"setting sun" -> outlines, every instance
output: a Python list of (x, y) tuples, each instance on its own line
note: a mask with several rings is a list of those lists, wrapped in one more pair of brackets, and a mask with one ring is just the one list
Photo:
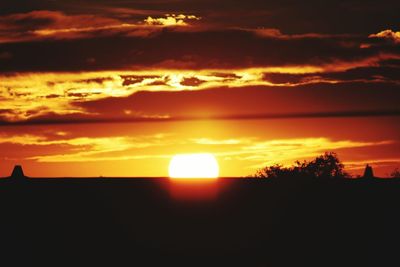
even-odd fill
[(172, 178), (217, 178), (219, 174), (219, 166), (217, 161), (215, 157), (211, 154), (205, 153), (200, 154), (185, 154), (175, 155), (171, 160), (169, 166), (169, 176)]

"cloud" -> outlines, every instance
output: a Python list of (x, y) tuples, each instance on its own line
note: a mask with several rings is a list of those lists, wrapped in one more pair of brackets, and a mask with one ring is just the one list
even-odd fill
[(58, 33), (67, 36), (68, 32), (72, 35), (78, 33), (98, 29), (102, 29), (106, 27), (115, 27), (121, 24), (120, 22), (114, 19), (94, 16), (95, 15), (73, 15), (69, 16), (59, 11), (37, 10), (39, 11), (32, 11), (27, 13), (11, 14), (0, 17), (0, 43), (24, 41), (39, 39), (42, 36), (50, 36)]
[(90, 10), (99, 10), (106, 14), (111, 14), (114, 16), (124, 18), (129, 18), (132, 16), (141, 16), (139, 17), (151, 15), (161, 16), (165, 14), (165, 12), (160, 10), (148, 9), (141, 9), (124, 7), (106, 6), (96, 6), (92, 4), (90, 6)]
[[(391, 104), (397, 96), (399, 82), (398, 77), (398, 68), (378, 66), (382, 60), (391, 58), (388, 54), (358, 62), (338, 63), (334, 65), (311, 68), (307, 66), (289, 67), (275, 67), (221, 70), (212, 69), (199, 71), (193, 70), (153, 69), (138, 71), (106, 71), (75, 73), (21, 73), (0, 75), (0, 103), (2, 107), (0, 117), (2, 121), (22, 121), (38, 118), (94, 119), (167, 118), (174, 116), (223, 116), (257, 114), (325, 114), (345, 113), (352, 114), (373, 111), (377, 114), (384, 111), (393, 111), (398, 110)], [(291, 103), (293, 98), (300, 99), (312, 91), (314, 96), (304, 100), (305, 105)], [(338, 105), (328, 99), (340, 99), (352, 99), (351, 103)], [(318, 109), (310, 108), (310, 103), (316, 99), (325, 106)], [(271, 103), (267, 106), (259, 102), (274, 98), (277, 104)], [(151, 96), (142, 92), (154, 92)], [(370, 103), (369, 99), (375, 99), (375, 103)], [(282, 112), (282, 106), (286, 107), (286, 112)], [(375, 67), (358, 67), (371, 65)], [(203, 91), (203, 93), (193, 93), (196, 91)], [(161, 95), (166, 101), (160, 99)]]
[[(244, 162), (248, 169), (256, 169), (268, 165), (277, 164), (290, 165), (296, 160), (301, 159), (312, 158), (326, 151), (333, 151), (346, 148), (347, 149), (363, 147), (368, 147), (384, 145), (393, 143), (393, 141), (369, 142), (361, 142), (345, 140), (334, 141), (328, 138), (319, 138), (280, 139), (265, 141), (254, 138), (242, 138), (242, 140), (215, 140), (207, 137), (203, 141), (186, 139), (182, 140), (164, 138), (163, 145), (168, 147), (173, 146), (173, 148), (190, 146), (193, 142), (201, 147), (212, 145), (216, 147), (213, 153), (220, 158), (229, 158), (237, 162)], [(170, 149), (169, 153), (161, 154), (154, 151), (145, 154), (141, 153), (135, 153), (131, 150), (127, 150), (129, 145), (124, 147), (124, 153), (113, 153), (115, 148), (110, 148), (106, 146), (93, 147), (91, 151), (78, 151), (68, 154), (45, 155), (29, 158), (41, 162), (70, 162), (111, 161), (132, 160), (166, 158), (171, 158), (174, 154)], [(202, 142), (207, 138), (207, 142)], [(200, 150), (198, 148), (193, 151)]]
[(315, 33), (293, 34), (285, 34), (281, 32), (281, 30), (273, 28), (259, 28), (255, 29), (242, 29), (244, 30), (252, 32), (261, 37), (276, 39), (288, 40), (295, 39), (331, 39), (338, 38), (342, 39), (351, 38), (357, 37), (359, 35), (349, 34), (327, 34)]
[(384, 52), (374, 55), (370, 56), (353, 60), (343, 60), (333, 59), (332, 62), (323, 65), (323, 72), (341, 72), (346, 71), (352, 69), (364, 67), (375, 67), (380, 66), (382, 62), (389, 60), (400, 60), (400, 54), (392, 53), (382, 53)]
[[(14, 56), (4, 64), (0, 64), (0, 72), (38, 72), (59, 71), (68, 72), (108, 70), (178, 69), (185, 70), (193, 70), (214, 69), (222, 73), (226, 70), (235, 69), (264, 68), (268, 72), (313, 73), (347, 69), (367, 65), (378, 65), (383, 60), (394, 60), (400, 56), (395, 47), (382, 45), (375, 45), (368, 48), (359, 49), (363, 41), (376, 42), (365, 37), (330, 36), (329, 34), (319, 35), (309, 33), (288, 35), (273, 31), (268, 35), (276, 37), (267, 38), (262, 37), (249, 30), (237, 28), (220, 29), (206, 26), (205, 23), (188, 20), (186, 26), (147, 25), (143, 20), (123, 19), (105, 16), (105, 21), (100, 23), (100, 16), (92, 16), (99, 20), (98, 25), (92, 25), (82, 18), (83, 22), (77, 26), (68, 21), (69, 27), (62, 26), (64, 22), (51, 22), (50, 24), (38, 25), (28, 30), (18, 30), (14, 31), (27, 38), (24, 43), (8, 43), (2, 45), (2, 50), (7, 51)], [(61, 13), (61, 17), (82, 16), (87, 15), (68, 15)], [(9, 38), (13, 33), (4, 33), (4, 38)], [(0, 30), (0, 40), (2, 35)]]
[[(11, 144), (15, 146), (34, 147), (42, 147), (41, 149), (48, 152), (41, 155), (33, 156), (26, 159), (41, 162), (74, 162), (104, 160), (114, 160), (118, 159), (110, 156), (110, 154), (123, 152), (139, 149), (137, 150), (153, 147), (159, 147), (169, 145), (169, 142), (162, 142), (169, 135), (165, 134), (145, 135), (133, 137), (127, 136), (111, 136), (103, 137), (85, 136), (73, 137), (64, 132), (59, 132), (52, 136), (27, 134), (21, 135), (0, 135), (0, 145)], [(45, 148), (50, 146), (54, 148), (49, 151)], [(134, 156), (133, 158), (144, 158), (140, 156)], [(125, 155), (124, 157), (128, 159), (132, 158)]]
[(182, 27), (191, 25), (187, 21), (194, 20), (199, 20), (201, 19), (193, 15), (176, 14), (169, 14), (165, 17), (155, 18), (149, 17), (141, 21), (133, 21), (129, 18), (125, 20), (117, 18), (88, 14), (80, 14), (68, 15), (59, 11), (40, 10), (26, 13), (12, 14), (0, 16), (0, 43), (36, 41), (51, 39), (72, 39), (89, 38), (103, 36), (121, 35), (135, 37), (146, 37), (158, 32), (164, 27)]
[(49, 140), (44, 136), (36, 136), (27, 134), (29, 135), (24, 135), (0, 138), (0, 143), (8, 143), (24, 145), (46, 146), (53, 145), (66, 145), (78, 148), (85, 150), (89, 149), (98, 152), (107, 152), (125, 150), (133, 145), (128, 143), (127, 138), (123, 137), (92, 138), (84, 137), (69, 139)]
[(166, 14), (165, 17), (155, 18), (154, 18), (150, 16), (145, 19), (144, 22), (147, 25), (171, 26), (188, 26), (187, 20), (200, 20), (201, 18), (194, 15), (187, 15), (181, 14), (177, 15), (173, 14)]
[(309, 84), (322, 82), (329, 83), (359, 82), (369, 83), (374, 82), (387, 82), (399, 84), (400, 82), (400, 68), (393, 66), (386, 66), (384, 64), (380, 65), (359, 67), (351, 68), (346, 70), (338, 71), (315, 73), (294, 74), (288, 73), (265, 73), (264, 79), (275, 84)]
[(195, 87), (201, 85), (201, 84), (207, 82), (203, 80), (198, 79), (200, 78), (192, 77), (186, 77), (179, 83), (184, 86), (188, 86)]
[(400, 31), (396, 32), (390, 29), (386, 30), (384, 30), (378, 33), (369, 35), (369, 38), (379, 38), (388, 40), (392, 41), (397, 44), (400, 44)]
[[(251, 168), (259, 168), (264, 166), (277, 164), (290, 165), (296, 160), (304, 158), (311, 158), (324, 152), (325, 151), (333, 151), (341, 149), (346, 149), (364, 147), (387, 145), (395, 143), (395, 141), (389, 140), (374, 142), (363, 142), (348, 140), (332, 140), (329, 138), (323, 137), (313, 138), (275, 139), (277, 140), (261, 141), (255, 142), (246, 146), (242, 147), (242, 150), (237, 152), (236, 159), (249, 161), (256, 163), (251, 165)], [(235, 157), (235, 152), (230, 155)]]
[[(214, 70), (198, 72), (200, 71), (154, 70), (150, 71), (131, 71), (109, 72), (105, 71), (80, 73), (22, 73), (14, 75), (6, 75), (1, 77), (0, 88), (0, 102), (4, 108), (0, 115), (4, 120), (13, 121), (24, 120), (52, 113), (58, 115), (85, 114), (90, 116), (96, 114), (82, 108), (77, 104), (111, 97), (120, 98), (126, 97), (140, 91), (169, 91), (202, 90), (220, 86), (235, 86), (270, 84), (262, 79), (262, 74), (255, 70), (242, 71), (228, 78), (222, 76), (214, 75)], [(123, 114), (116, 111), (110, 116), (139, 115), (137, 111)], [(127, 106), (123, 110), (131, 110), (133, 107)]]
[(249, 138), (229, 139), (221, 139), (201, 138), (193, 138), (195, 139), (191, 139), (191, 141), (197, 144), (204, 145), (216, 145), (218, 146), (223, 145), (236, 145), (247, 144), (251, 142), (253, 138)]

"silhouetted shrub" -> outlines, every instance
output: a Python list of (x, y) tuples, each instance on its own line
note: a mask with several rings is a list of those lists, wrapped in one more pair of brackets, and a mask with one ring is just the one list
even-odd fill
[(400, 178), (400, 169), (398, 168), (397, 168), (394, 170), (393, 171), (390, 175), (391, 178)]
[(292, 177), (315, 178), (347, 178), (351, 176), (344, 171), (344, 165), (340, 161), (336, 153), (332, 152), (327, 152), (322, 155), (317, 157), (311, 161), (296, 161), (294, 166), (288, 167), (284, 167), (281, 165), (276, 165), (268, 166), (258, 170), (254, 176), (260, 178), (285, 178)]
[(282, 165), (276, 164), (277, 165), (269, 166), (268, 166), (262, 169), (258, 170), (256, 174), (255, 173), (255, 177), (262, 178), (273, 178), (286, 177), (292, 175), (294, 171), (292, 168), (284, 167)]

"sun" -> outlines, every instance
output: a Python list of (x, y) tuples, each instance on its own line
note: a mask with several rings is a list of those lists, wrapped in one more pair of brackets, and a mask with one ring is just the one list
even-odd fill
[(169, 176), (172, 178), (218, 178), (219, 172), (219, 166), (217, 161), (213, 154), (205, 153), (201, 153), (199, 154), (181, 154), (173, 156), (170, 162), (169, 167)]

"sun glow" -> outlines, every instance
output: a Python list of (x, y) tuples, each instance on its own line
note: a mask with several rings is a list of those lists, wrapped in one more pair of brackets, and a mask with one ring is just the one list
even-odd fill
[(169, 176), (172, 178), (217, 178), (219, 174), (219, 166), (217, 161), (215, 157), (211, 154), (205, 153), (200, 154), (185, 154), (175, 155), (171, 160), (169, 166)]

